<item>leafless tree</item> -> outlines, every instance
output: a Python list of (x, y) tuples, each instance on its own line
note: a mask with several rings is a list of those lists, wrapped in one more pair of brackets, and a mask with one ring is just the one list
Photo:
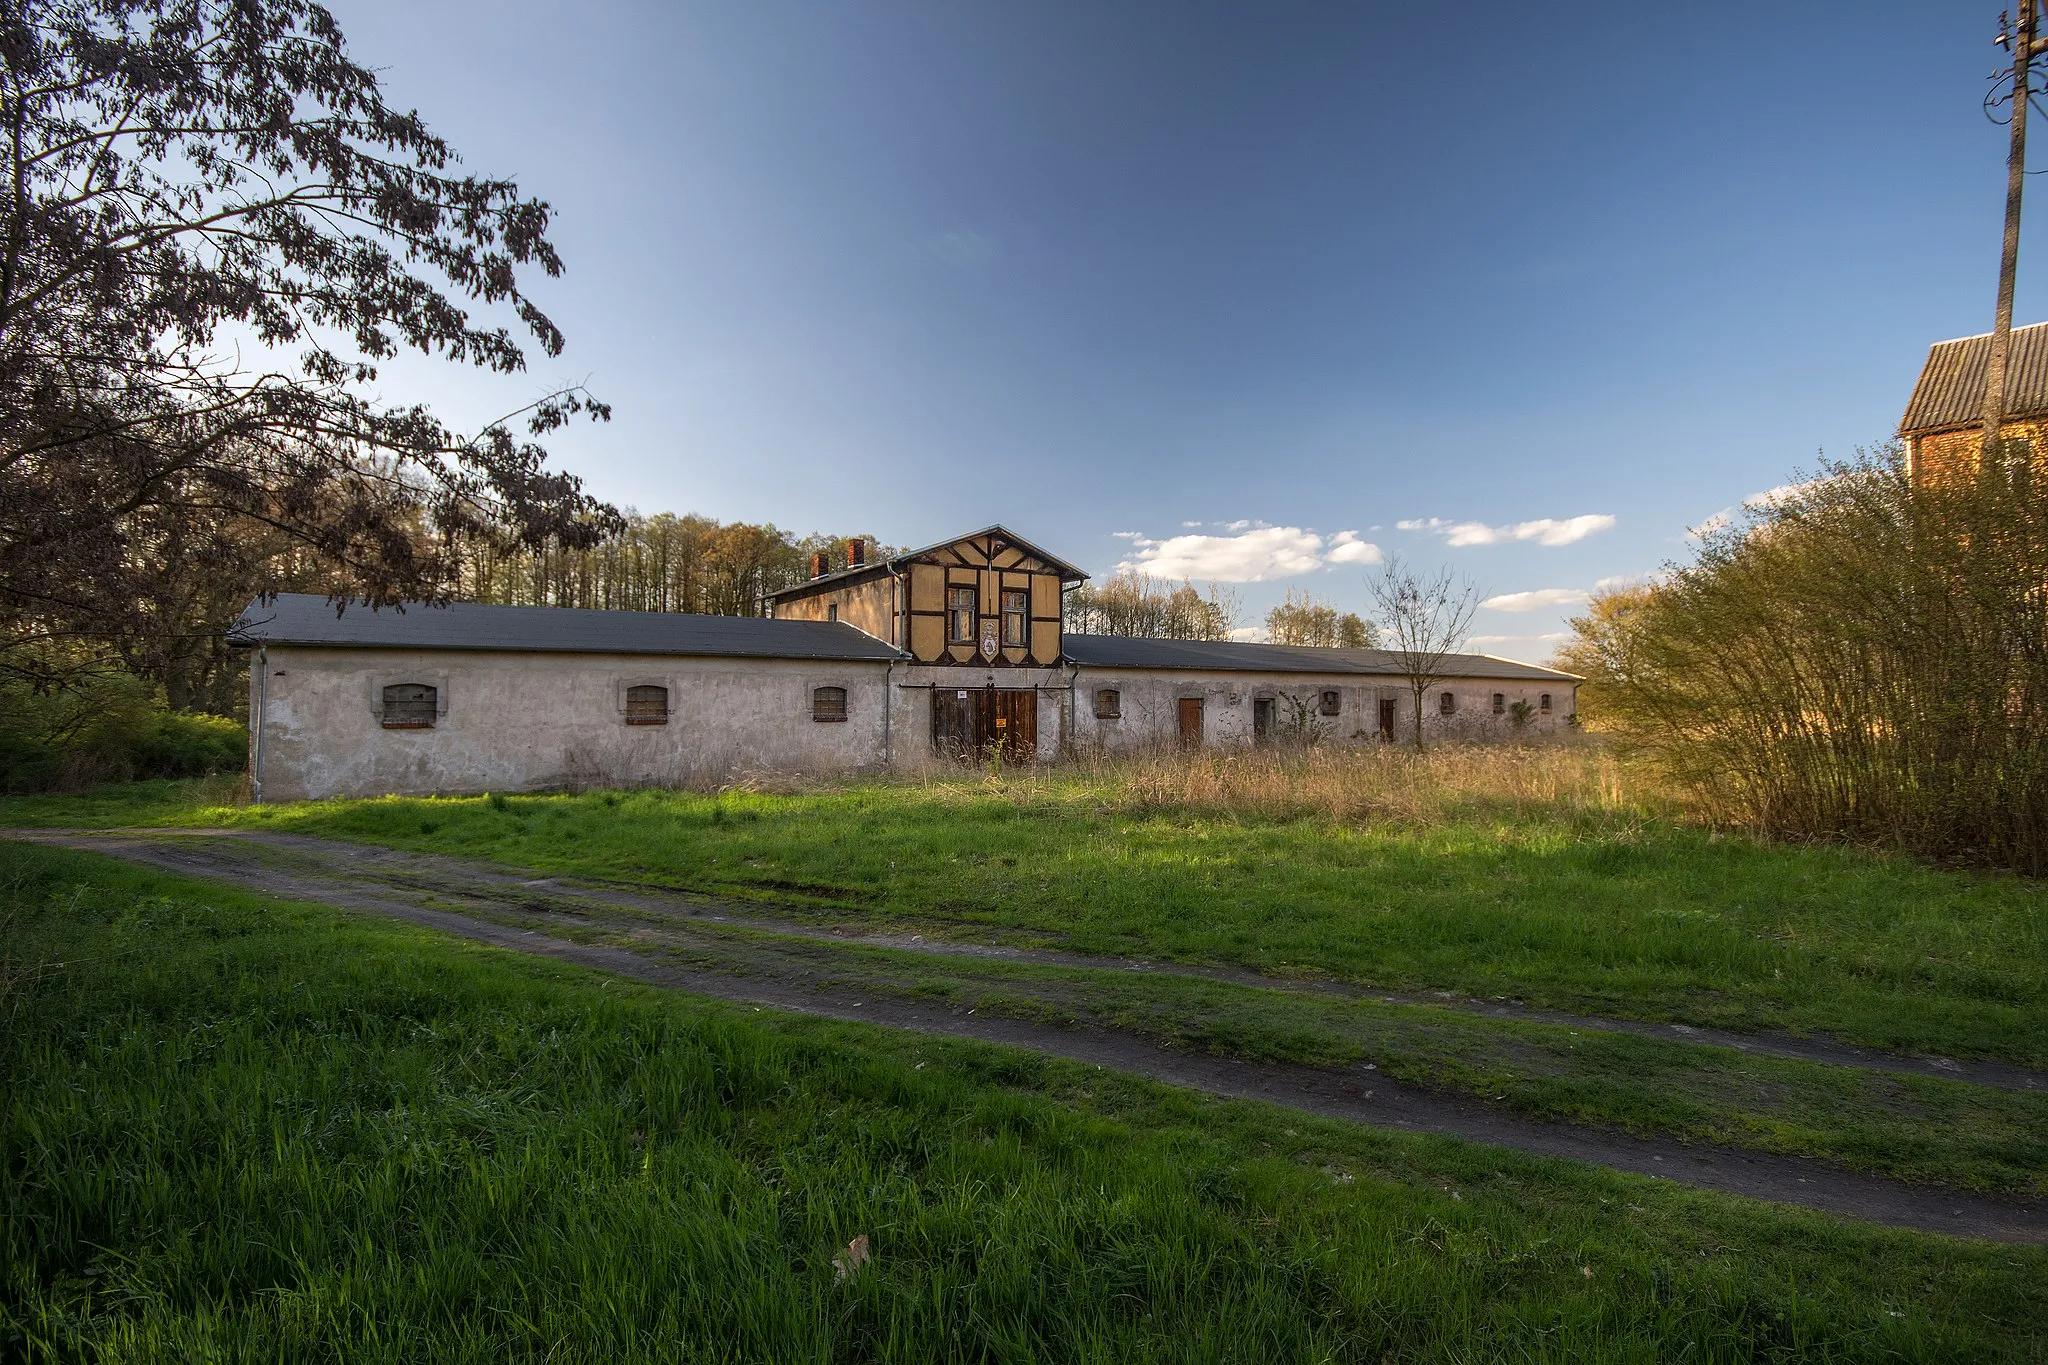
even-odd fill
[(1426, 574), (1392, 555), (1367, 585), (1380, 619), (1384, 644), (1408, 683), (1413, 706), (1415, 747), (1423, 749), (1426, 696), (1431, 687), (1447, 676), (1447, 663), (1464, 645), (1479, 598), (1475, 585), (1445, 568)]

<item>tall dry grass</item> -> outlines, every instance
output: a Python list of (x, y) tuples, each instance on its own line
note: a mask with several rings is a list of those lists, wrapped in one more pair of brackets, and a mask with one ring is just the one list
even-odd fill
[(1404, 747), (1326, 745), (1195, 752), (1165, 750), (1118, 756), (1086, 755), (1053, 766), (932, 772), (908, 781), (933, 796), (973, 799), (1006, 798), (1022, 803), (1088, 801), (1109, 810), (1179, 810), (1252, 819), (1322, 818), (1349, 824), (1376, 823), (1428, 826), (1463, 818), (1509, 819), (1676, 816), (1683, 812), (1676, 792), (1651, 768), (1624, 760), (1600, 743), (1582, 742), (1516, 746), (1440, 746), (1419, 754)]

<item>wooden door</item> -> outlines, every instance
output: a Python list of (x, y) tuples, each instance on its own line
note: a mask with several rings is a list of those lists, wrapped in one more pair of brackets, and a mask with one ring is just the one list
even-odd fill
[(1000, 755), (1004, 762), (1027, 763), (1035, 758), (1037, 696), (1034, 689), (986, 689), (984, 695), (988, 698), (989, 722), (980, 747), (985, 753), (1000, 746)]
[(932, 732), (934, 751), (941, 756), (958, 761), (971, 761), (977, 747), (975, 736), (975, 690), (967, 689), (934, 688), (932, 695)]
[(1034, 689), (997, 689), (984, 687), (964, 689), (934, 688), (932, 695), (932, 729), (934, 750), (941, 755), (960, 762), (981, 762), (998, 750), (1004, 762), (1026, 763), (1035, 759), (1037, 695)]
[(1178, 703), (1178, 729), (1180, 741), (1184, 746), (1197, 747), (1203, 742), (1203, 700), (1199, 698), (1181, 698)]
[(1382, 740), (1389, 742), (1394, 741), (1397, 712), (1397, 702), (1392, 699), (1381, 699), (1378, 703), (1378, 731)]

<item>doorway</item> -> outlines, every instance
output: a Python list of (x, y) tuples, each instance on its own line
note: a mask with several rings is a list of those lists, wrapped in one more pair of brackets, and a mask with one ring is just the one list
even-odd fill
[(1178, 732), (1180, 743), (1186, 747), (1199, 747), (1203, 739), (1203, 717), (1204, 703), (1201, 698), (1181, 698), (1178, 702)]
[(1273, 728), (1275, 709), (1275, 699), (1271, 697), (1255, 697), (1253, 704), (1253, 735), (1255, 744), (1262, 745), (1270, 742)]
[(982, 687), (965, 689), (934, 688), (932, 695), (932, 733), (935, 752), (962, 763), (978, 763), (997, 756), (1005, 763), (1029, 763), (1036, 757), (1037, 690)]
[(1390, 743), (1394, 741), (1397, 712), (1397, 702), (1392, 699), (1381, 699), (1378, 703), (1378, 732), (1381, 739)]

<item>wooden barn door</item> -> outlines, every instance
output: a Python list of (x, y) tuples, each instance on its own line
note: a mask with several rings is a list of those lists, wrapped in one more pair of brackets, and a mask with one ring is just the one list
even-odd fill
[(1203, 736), (1203, 700), (1199, 698), (1181, 698), (1178, 703), (1178, 731), (1181, 744), (1188, 747), (1200, 747)]
[(1024, 763), (1035, 759), (1037, 695), (1033, 689), (997, 689), (984, 687), (965, 689), (934, 688), (932, 695), (932, 732), (935, 752), (959, 762), (983, 761), (1000, 741), (1002, 761)]
[(935, 752), (944, 757), (963, 762), (971, 761), (976, 750), (974, 690), (935, 688), (932, 693), (932, 733)]

